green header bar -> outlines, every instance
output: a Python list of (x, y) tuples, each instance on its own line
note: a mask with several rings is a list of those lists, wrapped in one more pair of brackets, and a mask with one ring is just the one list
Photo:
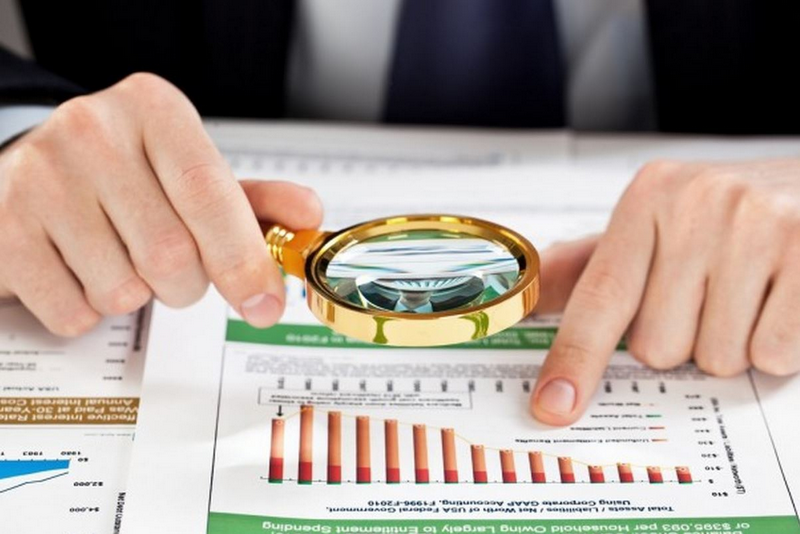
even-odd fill
[[(228, 320), (226, 341), (288, 346), (356, 348), (391, 348), (384, 345), (377, 345), (350, 338), (334, 332), (326, 326), (302, 324), (279, 324), (266, 329), (258, 329), (240, 320)], [(512, 327), (489, 337), (457, 345), (437, 347), (443, 349), (549, 349), (557, 331), (556, 327)]]
[(363, 520), (355, 519), (317, 520), (268, 517), (210, 512), (207, 534), (275, 534), (298, 533), (325, 534), (440, 534), (466, 533), (497, 534), (543, 534), (573, 532), (661, 532), (703, 534), (800, 534), (800, 524), (795, 516), (713, 518), (670, 518), (555, 520)]

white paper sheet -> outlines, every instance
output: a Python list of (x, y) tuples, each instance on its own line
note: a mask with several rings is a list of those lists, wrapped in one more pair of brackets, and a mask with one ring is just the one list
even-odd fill
[(117, 532), (125, 506), (128, 465), (133, 442), (144, 358), (146, 319), (144, 312), (106, 320), (87, 336), (73, 340), (60, 339), (48, 333), (20, 304), (0, 304), (0, 519), (0, 533), (37, 534), (44, 532), (87, 533)]

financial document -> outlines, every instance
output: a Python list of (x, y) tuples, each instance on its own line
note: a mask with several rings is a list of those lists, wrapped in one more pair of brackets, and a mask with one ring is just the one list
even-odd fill
[(118, 531), (125, 505), (128, 465), (133, 442), (144, 358), (146, 315), (144, 311), (126, 316), (106, 320), (87, 336), (72, 341), (51, 336), (20, 304), (0, 304), (0, 519), (0, 533), (39, 534), (44, 532), (101, 534)]
[[(791, 449), (799, 436), (788, 422), (785, 403), (800, 396), (797, 379), (773, 379), (751, 372), (729, 380), (707, 377), (690, 364), (665, 373), (648, 370), (622, 349), (614, 356), (587, 414), (573, 426), (552, 429), (534, 421), (527, 412), (529, 394), (557, 327), (558, 318), (532, 318), (491, 338), (455, 347), (431, 349), (378, 348), (338, 335), (317, 323), (305, 306), (303, 284), (287, 277), (288, 310), (280, 324), (262, 331), (247, 326), (213, 291), (196, 307), (180, 313), (156, 306), (130, 485), (132, 491), (123, 533), (152, 531), (230, 533), (281, 532), (486, 532), (622, 532), (748, 533), (800, 532), (794, 501), (800, 479), (800, 466)], [(333, 141), (312, 139), (294, 149), (290, 164), (272, 149), (235, 159), (238, 174), (299, 181), (318, 189), (326, 206), (325, 228), (334, 229), (375, 217), (418, 212), (460, 213), (493, 220), (518, 230), (542, 250), (555, 241), (602, 231), (616, 200), (632, 177), (635, 155), (598, 165), (593, 146), (552, 138), (551, 158), (535, 163), (523, 157), (489, 165), (465, 163), (464, 154), (479, 153), (481, 143), (459, 146), (453, 153), (463, 154), (446, 165), (369, 162), (369, 154), (393, 152), (392, 139), (362, 152), (348, 167), (330, 151), (325, 174), (307, 171), (320, 160), (302, 157)], [(666, 156), (692, 153), (699, 148), (690, 143), (664, 151)], [(797, 144), (782, 147), (786, 155), (797, 149)]]
[[(794, 498), (800, 491), (800, 431), (791, 408), (800, 396), (800, 382), (752, 373), (730, 380), (709, 379), (688, 365), (666, 374), (647, 371), (622, 350), (617, 354), (585, 419), (564, 430), (537, 425), (527, 414), (527, 397), (559, 321), (540, 317), (477, 344), (440, 350), (375, 349), (323, 329), (304, 307), (302, 283), (287, 278), (289, 305), (283, 322), (269, 330), (252, 330), (212, 291), (195, 307), (178, 311), (155, 305), (153, 322), (144, 313), (109, 319), (84, 339), (61, 340), (49, 335), (20, 305), (0, 302), (0, 533), (205, 532), (704, 532), (796, 532)], [(450, 212), (486, 218), (519, 230), (541, 250), (554, 241), (602, 231), (615, 201), (639, 166), (652, 158), (717, 159), (800, 156), (799, 140), (575, 135), (564, 132), (539, 133), (208, 121), (209, 131), (240, 177), (293, 180), (317, 188), (326, 204), (325, 228), (335, 229), (371, 218), (401, 213)], [(142, 385), (145, 352), (149, 357)]]

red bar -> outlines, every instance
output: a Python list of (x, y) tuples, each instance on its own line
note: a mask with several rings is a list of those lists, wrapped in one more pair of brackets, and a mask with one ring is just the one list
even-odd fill
[(303, 405), (300, 409), (300, 440), (299, 449), (298, 484), (311, 484), (313, 477), (313, 414), (314, 416), (313, 406), (307, 405)]
[(604, 474), (602, 466), (589, 466), (588, 470), (589, 470), (590, 483), (604, 483), (605, 481)]
[(445, 483), (458, 483), (458, 473), (454, 430), (450, 428), (442, 428), (441, 433), (443, 460), (444, 477)]
[(332, 411), (328, 413), (328, 451), (327, 484), (341, 484), (341, 413), (337, 411)]
[(368, 416), (358, 416), (356, 419), (356, 482), (360, 484), (371, 483), (371, 462), (370, 439), (370, 420)]
[(415, 424), (413, 427), (413, 438), (415, 466), (415, 483), (429, 483), (430, 478), (429, 475), (426, 427), (424, 424), (423, 424)]
[(483, 445), (471, 445), (471, 455), (473, 471), (473, 483), (488, 483), (488, 476), (486, 468), (485, 451)]
[(281, 483), (283, 480), (284, 458), (284, 420), (280, 419), (273, 419), (271, 431), (271, 446), (268, 479), (270, 483)]
[(501, 468), (503, 481), (505, 483), (516, 483), (517, 481), (515, 466), (514, 452), (511, 450), (501, 450), (500, 453)]
[(653, 466), (647, 467), (647, 471), (648, 477), (650, 483), (663, 483), (663, 478), (660, 467)]
[(626, 463), (618, 463), (617, 466), (619, 479), (621, 483), (633, 483), (634, 481), (632, 470), (630, 464)]
[(688, 467), (680, 466), (675, 468), (678, 481), (681, 484), (691, 484), (693, 481), (691, 473)]
[(400, 482), (399, 448), (398, 443), (398, 429), (396, 420), (385, 420), (384, 424), (385, 442), (385, 455), (386, 477), (386, 482), (394, 484)]
[(546, 483), (546, 478), (543, 461), (543, 457), (541, 451), (530, 451), (528, 454), (532, 482), (537, 483)]
[(575, 477), (571, 458), (567, 457), (559, 457), (558, 460), (560, 474), (560, 478), (562, 483), (575, 483)]

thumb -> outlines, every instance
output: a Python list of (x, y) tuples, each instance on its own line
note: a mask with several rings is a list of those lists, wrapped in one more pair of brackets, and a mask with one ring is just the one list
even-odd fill
[(241, 180), (240, 184), (258, 220), (264, 222), (278, 223), (292, 230), (311, 229), (316, 228), (321, 224), (323, 216), (322, 204), (318, 196), (312, 189), (289, 182), (282, 181)]
[(541, 294), (535, 310), (538, 313), (555, 313), (563, 311), (570, 295), (594, 250), (600, 237), (599, 235), (592, 235), (580, 239), (564, 242), (555, 243), (542, 252), (540, 264), (541, 276)]

